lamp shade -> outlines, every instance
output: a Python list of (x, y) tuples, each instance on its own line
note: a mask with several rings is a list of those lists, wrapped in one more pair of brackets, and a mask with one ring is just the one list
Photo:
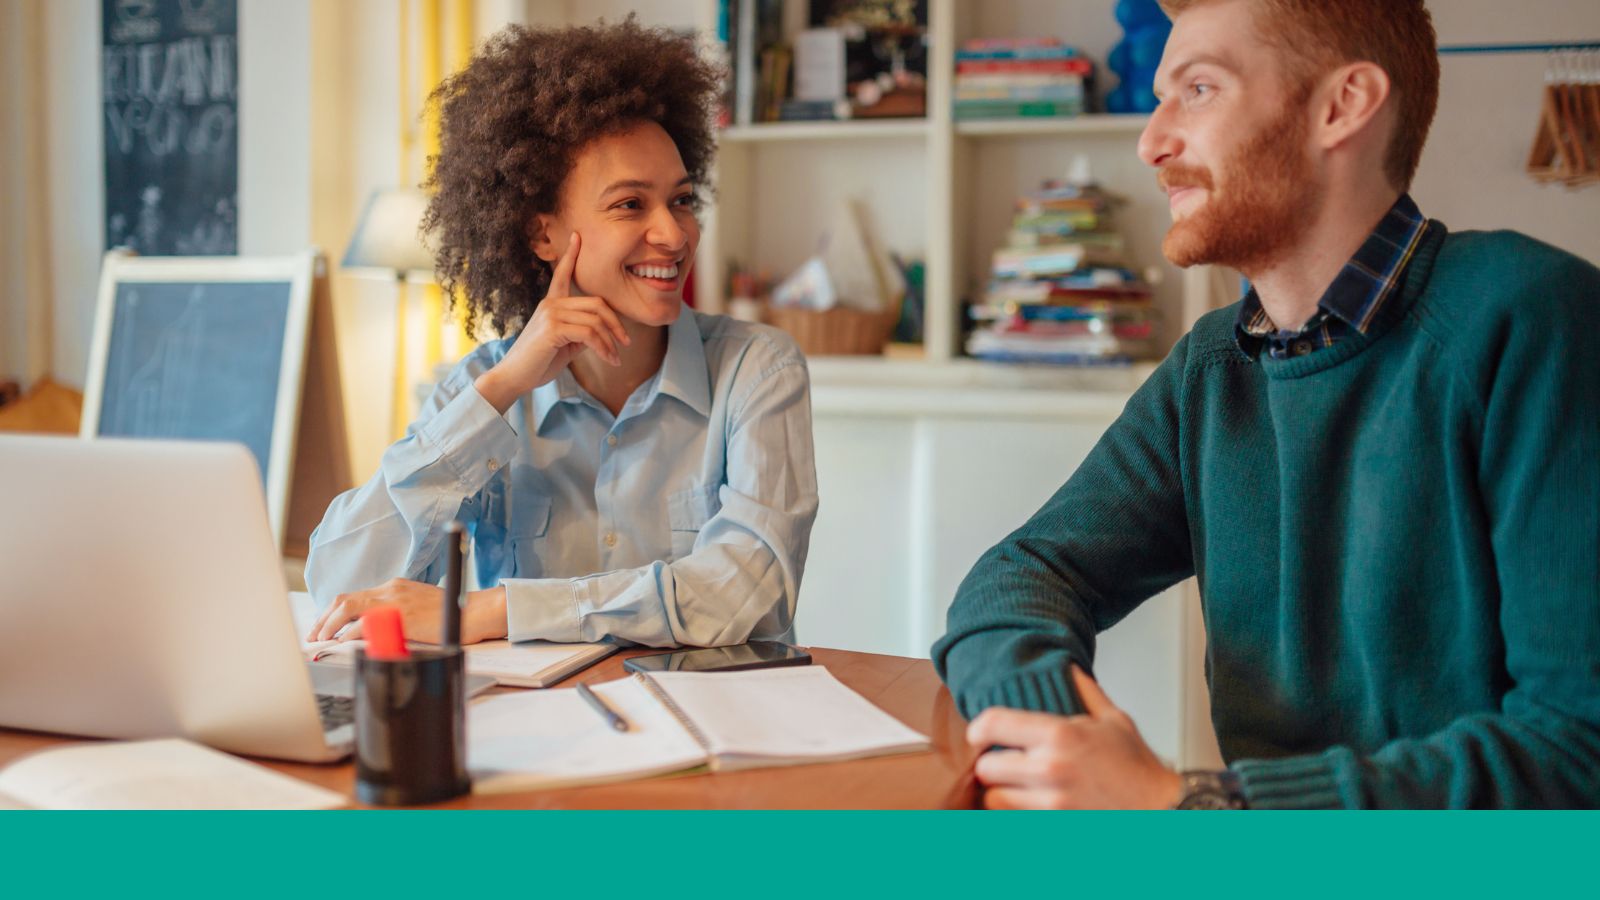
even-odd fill
[(431, 277), (434, 269), (433, 255), (420, 232), (420, 225), (428, 203), (428, 195), (417, 188), (393, 188), (376, 191), (369, 200), (357, 225), (341, 263), (342, 268), (378, 270), (389, 276), (413, 274)]

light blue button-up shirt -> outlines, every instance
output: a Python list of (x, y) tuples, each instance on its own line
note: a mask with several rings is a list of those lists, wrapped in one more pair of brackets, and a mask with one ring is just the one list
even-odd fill
[(373, 587), (395, 577), (437, 584), (442, 577), (445, 525), (454, 517), (468, 524), (480, 585), (505, 585), (510, 640), (594, 641), (609, 637), (654, 646), (711, 646), (787, 636), (791, 628), (817, 500), (807, 367), (793, 341), (779, 330), (685, 309), (668, 329), (667, 350), (660, 370), (633, 393), (615, 417), (567, 372), (518, 400), (502, 416), (475, 390), (474, 380), (504, 357), (513, 339), (487, 342), (465, 358), (439, 385), (405, 438), (390, 446), (371, 481), (336, 498), (312, 538), (305, 577), (320, 609), (341, 593)]

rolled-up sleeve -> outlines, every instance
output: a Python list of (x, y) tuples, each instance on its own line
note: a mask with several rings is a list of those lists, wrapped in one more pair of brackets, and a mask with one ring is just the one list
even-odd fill
[(467, 503), (502, 466), (516, 455), (521, 439), (511, 424), (478, 393), (472, 382), (487, 364), (471, 356), (438, 386), (407, 434), (384, 453), (378, 472), (365, 484), (336, 498), (312, 536), (306, 571), (307, 584), (319, 608), (324, 608), (340, 593), (371, 588), (395, 577), (427, 582), (439, 580), (445, 524), (453, 518), (473, 519), (473, 506)]
[(691, 552), (683, 558), (570, 579), (505, 579), (510, 640), (594, 641), (610, 637), (652, 646), (717, 646), (786, 636), (792, 626), (811, 530), (818, 507), (808, 375), (803, 358), (796, 353), (774, 360), (731, 405), (726, 435), (726, 481), (718, 489), (719, 508), (700, 531)]

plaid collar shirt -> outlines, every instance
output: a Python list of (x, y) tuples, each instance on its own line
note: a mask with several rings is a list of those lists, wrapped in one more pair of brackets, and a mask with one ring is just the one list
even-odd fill
[(1385, 302), (1390, 298), (1427, 228), (1427, 223), (1409, 194), (1402, 194), (1369, 236), (1328, 287), (1309, 321), (1298, 331), (1281, 330), (1266, 313), (1253, 286), (1246, 295), (1239, 312), (1236, 337), (1241, 350), (1252, 356), (1263, 347), (1272, 359), (1286, 359), (1306, 355), (1321, 347), (1328, 347), (1352, 333), (1364, 334)]

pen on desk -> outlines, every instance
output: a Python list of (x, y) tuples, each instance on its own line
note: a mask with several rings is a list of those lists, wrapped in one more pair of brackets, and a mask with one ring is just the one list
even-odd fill
[(453, 520), (446, 527), (446, 573), (442, 611), (441, 646), (452, 649), (460, 644), (462, 573), (462, 548), (464, 528), (461, 522)]
[(584, 684), (579, 683), (576, 687), (578, 693), (586, 702), (606, 719), (613, 729), (620, 732), (629, 730), (629, 725), (624, 719), (609, 707), (591, 690)]

